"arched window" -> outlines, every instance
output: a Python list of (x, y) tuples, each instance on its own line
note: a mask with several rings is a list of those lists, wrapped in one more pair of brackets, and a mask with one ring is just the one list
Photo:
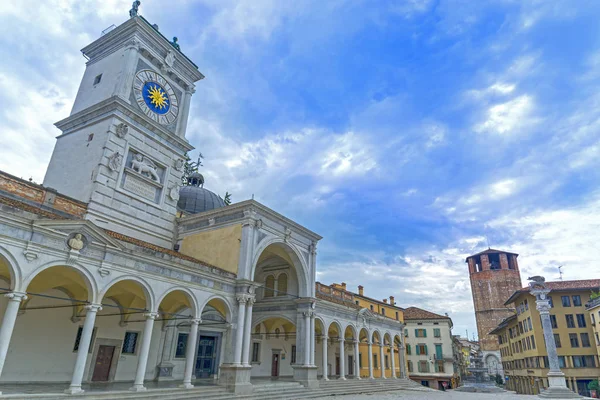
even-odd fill
[(278, 276), (277, 296), (283, 296), (287, 295), (287, 276), (284, 272)]
[(275, 283), (275, 280), (273, 275), (268, 275), (265, 281), (265, 288), (264, 297), (273, 297), (274, 295), (274, 291), (273, 291)]

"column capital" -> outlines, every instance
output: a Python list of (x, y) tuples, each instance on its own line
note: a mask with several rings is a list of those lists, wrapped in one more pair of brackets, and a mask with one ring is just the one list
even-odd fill
[(342, 343), (346, 342), (345, 341), (345, 338), (341, 337), (337, 339), (339, 340), (338, 341)]
[(102, 310), (102, 305), (100, 304), (92, 303), (84, 306), (84, 309), (88, 310), (86, 311), (97, 312)]
[(147, 312), (149, 313), (144, 313), (143, 316), (147, 319), (152, 319), (152, 320), (156, 319), (159, 315), (159, 313), (155, 312)]
[(28, 298), (26, 294), (27, 293), (19, 292), (9, 292), (4, 295), (4, 297), (8, 298), (11, 301), (15, 301), (20, 302), (27, 299)]
[(243, 293), (238, 293), (236, 296), (237, 301), (241, 304), (247, 304), (251, 299), (253, 303), (254, 301), (254, 296), (249, 294)]
[(196, 326), (200, 324), (202, 322), (200, 318), (195, 318), (190, 320), (191, 325), (196, 325)]

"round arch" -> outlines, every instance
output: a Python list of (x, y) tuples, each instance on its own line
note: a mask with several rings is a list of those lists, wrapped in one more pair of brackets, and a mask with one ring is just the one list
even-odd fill
[(290, 255), (291, 260), (297, 276), (299, 285), (299, 297), (307, 297), (311, 295), (310, 278), (309, 269), (304, 259), (298, 249), (294, 245), (290, 244), (279, 238), (264, 239), (256, 249), (252, 262), (252, 266), (248, 278), (253, 281), (260, 257), (270, 246), (279, 246)]
[[(197, 318), (201, 318), (202, 314), (205, 310), (206, 306), (213, 301), (217, 300), (224, 305), (225, 314), (224, 317), (227, 322), (232, 322), (232, 308), (228, 300), (224, 297), (220, 295), (215, 294), (206, 299), (202, 304), (202, 305), (197, 308), (198, 312), (197, 313)], [(221, 310), (216, 310), (219, 311)]]
[(379, 344), (383, 344), (383, 337), (380, 331), (376, 329), (371, 333), (371, 340), (374, 345), (375, 343), (375, 337), (377, 337), (377, 343)]
[(290, 318), (284, 315), (272, 315), (270, 316), (264, 316), (257, 320), (252, 322), (253, 326), (255, 326), (259, 324), (261, 324), (270, 319), (281, 319), (286, 321), (295, 326), (296, 326), (296, 322), (294, 321)]
[(2, 247), (0, 247), (0, 279), (8, 281), (8, 287), (5, 289), (14, 290), (19, 290), (21, 287), (21, 272), (18, 266), (18, 263), (11, 253)]
[(387, 331), (383, 333), (383, 344), (388, 345), (390, 345), (392, 342), (392, 338), (391, 334)]
[(344, 333), (344, 330), (342, 329), (342, 325), (339, 321), (335, 320), (334, 320), (330, 322), (327, 327), (327, 335), (331, 338), (332, 336), (328, 333), (333, 329), (331, 328), (335, 328), (337, 331), (340, 338), (343, 337)]
[[(78, 277), (82, 277), (83, 285), (87, 292), (87, 299), (77, 299), (79, 300), (93, 303), (97, 302), (98, 297), (98, 288), (97, 283), (93, 275), (88, 271), (77, 263), (73, 264), (64, 264), (64, 262), (57, 262), (55, 261), (44, 264), (31, 273), (23, 282), (21, 287), (22, 291), (26, 291), (30, 289), (30, 286), (34, 279), (47, 272), (49, 269), (58, 268), (62, 271), (74, 271), (76, 272)], [(67, 276), (71, 274), (67, 272)]]
[(371, 333), (367, 328), (363, 327), (363, 329), (362, 327), (358, 333), (358, 335), (359, 341), (363, 342), (363, 339), (366, 339), (366, 342), (371, 342), (372, 338), (372, 334)]
[(346, 325), (344, 329), (344, 333), (345, 337), (347, 337), (346, 335), (349, 329), (352, 336), (352, 339), (357, 340), (358, 338), (358, 334), (356, 329), (354, 325), (350, 323)]
[[(145, 309), (152, 312), (157, 312), (157, 306), (153, 289), (144, 279), (133, 275), (125, 275), (116, 278), (105, 286), (100, 293), (98, 298), (101, 303), (106, 295), (110, 297), (115, 301), (119, 303), (126, 308), (129, 308), (120, 302), (117, 297), (111, 294), (111, 288), (114, 292), (118, 286), (125, 286), (124, 283), (128, 281), (135, 283), (132, 288), (137, 286), (142, 289), (145, 299)], [(138, 307), (129, 307), (133, 309)]]
[[(158, 299), (156, 305), (158, 310), (163, 302), (167, 297), (175, 295), (178, 293), (182, 293), (188, 301), (190, 306), (192, 310), (192, 314), (197, 318), (199, 318), (201, 314), (198, 314), (198, 303), (196, 297), (192, 291), (182, 286), (174, 286), (164, 291)], [(178, 303), (184, 303), (183, 301)], [(172, 312), (177, 313), (178, 311)]]

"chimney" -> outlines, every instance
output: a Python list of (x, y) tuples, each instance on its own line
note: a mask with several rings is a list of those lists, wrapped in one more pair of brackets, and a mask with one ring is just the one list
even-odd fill
[(364, 287), (361, 285), (358, 286), (358, 291), (360, 296), (364, 296), (363, 289), (364, 291)]
[(345, 289), (346, 291), (346, 283), (344, 282), (342, 282), (341, 285), (344, 291)]
[(387, 304), (388, 300), (389, 299), (383, 299), (383, 302)]
[(389, 300), (391, 305), (395, 305), (395, 303), (396, 305), (395, 300), (394, 296), (389, 296)]

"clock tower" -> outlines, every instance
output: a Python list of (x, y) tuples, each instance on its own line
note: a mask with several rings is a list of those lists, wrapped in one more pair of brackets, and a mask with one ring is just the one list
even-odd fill
[(172, 246), (179, 185), (183, 171), (185, 153), (193, 149), (185, 137), (188, 115), (195, 82), (204, 78), (195, 64), (180, 51), (175, 39), (171, 42), (143, 17), (134, 12), (130, 19), (84, 48), (82, 52), (88, 61), (70, 116), (55, 124), (63, 132), (58, 137), (44, 181), (44, 185), (88, 204), (86, 218), (102, 228), (110, 230), (164, 247)]

